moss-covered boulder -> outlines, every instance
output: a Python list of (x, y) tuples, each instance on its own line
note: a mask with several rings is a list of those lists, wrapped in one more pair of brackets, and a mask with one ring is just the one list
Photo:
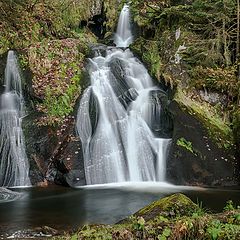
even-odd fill
[(166, 217), (187, 216), (192, 215), (193, 212), (198, 210), (200, 208), (194, 203), (193, 203), (191, 199), (180, 193), (177, 193), (154, 202), (140, 210), (132, 216), (137, 217), (142, 217), (147, 221), (161, 216)]

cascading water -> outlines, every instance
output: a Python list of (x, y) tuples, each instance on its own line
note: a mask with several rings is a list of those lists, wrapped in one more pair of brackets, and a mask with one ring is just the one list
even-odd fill
[(117, 31), (115, 35), (114, 43), (119, 47), (127, 47), (131, 44), (133, 40), (133, 36), (131, 31), (130, 20), (129, 22), (130, 16), (130, 11), (128, 5), (125, 4), (120, 14), (119, 23), (118, 21)]
[[(91, 79), (91, 84), (85, 91), (81, 100), (78, 112), (77, 129), (82, 143), (84, 158), (85, 174), (87, 184), (97, 184), (130, 181), (164, 181), (165, 177), (165, 159), (168, 145), (170, 140), (155, 137), (151, 129), (152, 120), (160, 117), (161, 104), (157, 101), (153, 102), (152, 97), (155, 92), (161, 92), (163, 91), (154, 86), (153, 82), (144, 66), (133, 55), (129, 49), (123, 50), (119, 48), (98, 46), (95, 50), (95, 57), (90, 60), (89, 72)], [(124, 6), (119, 20), (117, 37), (115, 42), (118, 47), (127, 47), (131, 41), (124, 41), (131, 36), (129, 20), (129, 10), (127, 6)], [(127, 34), (123, 31), (127, 25)]]
[(22, 94), (21, 79), (17, 59), (13, 51), (9, 51), (7, 59), (7, 63), (5, 71), (5, 90), (0, 99), (1, 100), (0, 105), (0, 186), (12, 187), (13, 186), (27, 186), (31, 185), (29, 178), (29, 165), (25, 150), (24, 138), (23, 133), (21, 126), (21, 118), (24, 112), (24, 102)]

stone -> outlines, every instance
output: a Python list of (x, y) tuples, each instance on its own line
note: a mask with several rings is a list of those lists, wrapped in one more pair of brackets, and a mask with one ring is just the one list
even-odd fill
[(180, 193), (177, 193), (170, 196), (161, 199), (156, 201), (136, 212), (133, 216), (138, 218), (140, 217), (144, 218), (145, 221), (151, 220), (159, 216), (171, 217), (182, 216), (191, 216), (193, 212), (197, 210), (199, 207), (190, 199), (186, 196)]
[[(167, 160), (167, 181), (179, 185), (215, 186), (233, 186), (237, 185), (236, 162), (234, 158), (234, 149), (227, 150), (218, 146), (209, 135), (208, 130), (198, 118), (196, 115), (191, 115), (185, 108), (185, 110), (177, 104), (174, 100), (169, 107), (174, 119), (174, 126), (172, 142)], [(178, 144), (178, 139), (185, 139), (192, 145), (192, 152)], [(228, 159), (228, 161), (224, 161), (224, 159)]]

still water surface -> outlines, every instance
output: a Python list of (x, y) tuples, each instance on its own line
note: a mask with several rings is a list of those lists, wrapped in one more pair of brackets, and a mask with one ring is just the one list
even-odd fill
[(133, 213), (155, 200), (159, 199), (172, 193), (179, 192), (184, 193), (196, 202), (203, 202), (203, 206), (214, 211), (221, 211), (225, 205), (227, 200), (232, 199), (235, 204), (240, 204), (240, 191), (231, 190), (208, 189), (185, 187), (178, 187), (170, 185), (160, 184), (127, 184), (123, 186), (117, 185), (106, 185), (84, 188), (73, 189), (61, 187), (34, 188), (16, 189), (14, 191), (23, 192), (23, 198), (10, 202), (0, 203), (0, 234), (9, 233), (22, 229), (31, 228), (42, 226), (49, 226), (59, 230), (75, 230), (80, 226), (87, 223), (115, 223)]

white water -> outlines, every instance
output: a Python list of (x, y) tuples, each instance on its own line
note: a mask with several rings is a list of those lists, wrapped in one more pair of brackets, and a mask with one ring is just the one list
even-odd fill
[(194, 186), (175, 185), (165, 182), (152, 182), (148, 181), (150, 182), (124, 182), (116, 183), (100, 184), (81, 186), (75, 188), (80, 189), (115, 189), (130, 190), (134, 192), (142, 192), (147, 193), (145, 192), (155, 193), (153, 192), (160, 193), (158, 192), (165, 193), (163, 192), (169, 193), (174, 192), (172, 193), (180, 192), (185, 190), (190, 191), (207, 191), (208, 189), (206, 188)]
[(125, 4), (120, 14), (119, 20), (117, 28), (117, 31), (115, 35), (114, 43), (115, 43), (117, 47), (127, 47), (131, 44), (133, 40), (133, 36), (131, 31), (130, 20), (129, 22), (130, 17), (130, 13), (129, 6), (126, 4)]
[(18, 66), (17, 59), (13, 51), (9, 51), (7, 59), (7, 63), (5, 71), (5, 89), (4, 93), (0, 97), (1, 102), (0, 103), (0, 186), (10, 187), (17, 186), (27, 186), (31, 185), (29, 178), (29, 165), (25, 150), (24, 138), (21, 125), (21, 118), (24, 112), (24, 102), (22, 94), (21, 79)]
[[(168, 147), (170, 140), (157, 138), (153, 134), (150, 129), (151, 125), (151, 118), (160, 119), (161, 102), (151, 103), (151, 93), (154, 91), (162, 91), (153, 85), (152, 80), (144, 66), (133, 55), (129, 49), (124, 50), (112, 47), (107, 47), (103, 55), (99, 49), (95, 50), (95, 57), (90, 60), (89, 74), (91, 78), (91, 86), (85, 91), (81, 100), (78, 112), (77, 127), (82, 144), (84, 156), (84, 161), (86, 181), (88, 185), (132, 181), (130, 182), (153, 181), (165, 181), (165, 163)], [(119, 47), (127, 47), (132, 40), (129, 21), (129, 10), (127, 5), (125, 5), (120, 16), (115, 44)]]

